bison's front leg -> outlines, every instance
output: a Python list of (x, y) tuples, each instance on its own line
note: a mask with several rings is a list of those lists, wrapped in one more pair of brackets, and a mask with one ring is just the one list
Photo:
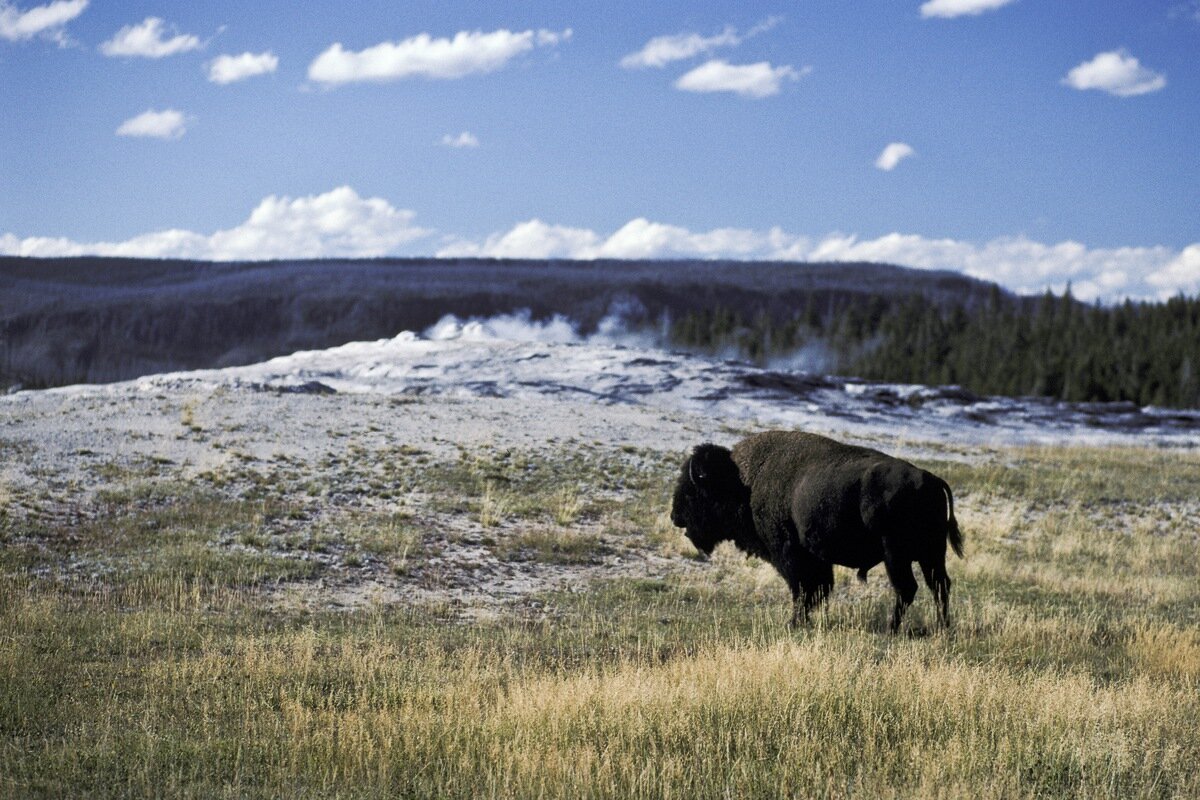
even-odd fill
[(789, 628), (795, 630), (803, 624), (807, 625), (808, 613), (802, 602), (802, 592), (798, 584), (792, 587), (792, 595), (793, 599), (792, 612), (789, 622)]
[(793, 610), (790, 626), (795, 629), (800, 623), (807, 623), (811, 611), (818, 607), (830, 594), (834, 585), (834, 578), (832, 565), (809, 556), (793, 560), (788, 578), (793, 597)]

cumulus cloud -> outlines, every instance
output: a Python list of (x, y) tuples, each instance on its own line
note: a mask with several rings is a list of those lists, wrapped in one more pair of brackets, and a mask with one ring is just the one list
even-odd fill
[(457, 135), (446, 134), (442, 136), (440, 141), (442, 145), (453, 148), (474, 148), (479, 147), (479, 140), (475, 135), (468, 131), (464, 131)]
[(988, 11), (996, 10), (1013, 2), (1013, 0), (929, 0), (920, 6), (920, 12), (923, 17), (951, 18), (968, 15), (978, 15)]
[(237, 55), (222, 54), (208, 64), (208, 81), (224, 85), (260, 75), (275, 72), (278, 66), (278, 59), (270, 50), (259, 54), (247, 52)]
[(1165, 298), (1179, 292), (1200, 292), (1200, 242), (1178, 251), (1163, 247), (1090, 248), (1073, 240), (1049, 245), (1021, 237), (998, 238), (981, 244), (952, 239), (933, 239), (911, 234), (892, 233), (873, 239), (834, 233), (817, 240), (778, 229), (721, 228), (698, 232), (637, 217), (607, 236), (589, 229), (555, 225), (536, 219), (520, 223), (507, 232), (493, 234), (481, 242), (458, 240), (443, 247), (437, 255), (581, 259), (612, 258), (720, 258), (787, 261), (882, 262), (924, 269), (950, 270), (989, 280), (1021, 293), (1039, 293), (1049, 288), (1060, 292), (1070, 282), (1074, 295), (1082, 299)]
[(853, 236), (828, 236), (808, 254), (808, 260), (852, 261), (856, 260), (881, 261), (920, 268), (959, 271), (978, 278), (994, 281), (1021, 293), (1037, 293), (1049, 288), (1060, 291), (1069, 283), (1075, 296), (1085, 300), (1102, 299), (1111, 300), (1125, 297), (1158, 298), (1168, 296), (1182, 288), (1182, 284), (1152, 283), (1149, 278), (1170, 264), (1179, 254), (1166, 247), (1089, 248), (1079, 242), (1067, 241), (1051, 244), (1037, 242), (1021, 236), (996, 238), (981, 245), (952, 239), (930, 239), (916, 235), (893, 233), (875, 239), (861, 240)]
[[(608, 234), (583, 227), (563, 226), (534, 218), (480, 240), (444, 238), (438, 257), (617, 259), (669, 258), (759, 260), (802, 262), (882, 262), (924, 269), (954, 271), (997, 283), (1020, 293), (1061, 292), (1069, 283), (1075, 296), (1085, 300), (1164, 299), (1179, 293), (1200, 293), (1200, 241), (1178, 250), (1166, 246), (1095, 248), (1073, 241), (1041, 243), (1022, 236), (997, 238), (983, 243), (894, 232), (873, 239), (835, 232), (816, 239), (774, 227), (767, 229), (727, 227), (698, 231), (638, 216)], [(375, 257), (395, 254), (433, 233), (414, 224), (415, 212), (396, 208), (382, 198), (364, 198), (345, 185), (321, 195), (265, 197), (242, 224), (207, 235), (181, 229), (152, 232), (120, 242), (80, 243), (66, 238), (0, 236), (0, 255), (51, 256), (103, 255), (132, 257), (234, 260), (340, 257)]]
[(599, 238), (596, 233), (587, 229), (550, 225), (536, 218), (518, 224), (505, 233), (491, 234), (482, 245), (465, 240), (455, 240), (444, 246), (436, 253), (440, 257), (465, 257), (480, 256), (500, 258), (594, 258), (594, 248)]
[(684, 228), (637, 218), (627, 223), (603, 242), (597, 250), (598, 257), (621, 258), (650, 258), (662, 255), (714, 257), (752, 257), (769, 245), (769, 235), (747, 229), (721, 228), (705, 232), (692, 232)]
[(915, 154), (915, 150), (910, 145), (900, 142), (894, 142), (888, 144), (876, 159), (875, 166), (879, 169), (885, 171), (891, 171), (903, 160)]
[(363, 81), (381, 82), (413, 77), (450, 79), (499, 70), (514, 58), (539, 46), (554, 46), (569, 39), (572, 33), (570, 29), (559, 32), (546, 30), (515, 32), (503, 29), (487, 33), (476, 31), (461, 31), (452, 38), (434, 38), (425, 32), (399, 42), (384, 42), (357, 52), (344, 49), (340, 43), (333, 44), (309, 64), (308, 75), (310, 80), (330, 86)]
[(161, 111), (148, 110), (132, 118), (126, 120), (116, 129), (116, 135), (125, 137), (171, 139), (177, 139), (183, 136), (186, 131), (186, 120), (182, 113), (172, 108)]
[(176, 54), (198, 49), (202, 46), (200, 39), (194, 35), (178, 33), (167, 39), (164, 22), (161, 18), (147, 17), (142, 23), (123, 27), (109, 40), (102, 43), (99, 48), (104, 55), (112, 57), (141, 57), (157, 59)]
[(706, 37), (696, 33), (683, 33), (653, 37), (639, 50), (623, 57), (619, 63), (621, 67), (628, 69), (647, 68), (660, 68), (674, 61), (685, 60), (702, 53), (708, 53), (717, 48), (737, 46), (748, 39), (773, 28), (782, 19), (778, 17), (771, 17), (740, 36), (735, 27), (727, 26), (718, 34)]
[(746, 97), (759, 99), (778, 94), (784, 80), (796, 80), (812, 71), (810, 67), (805, 67), (798, 71), (791, 66), (785, 65), (774, 67), (768, 62), (739, 65), (733, 65), (723, 60), (713, 59), (687, 72), (674, 83), (679, 90), (702, 93), (717, 92), (731, 92)]
[(777, 228), (761, 231), (737, 228), (719, 228), (704, 232), (694, 232), (682, 227), (636, 218), (606, 237), (589, 229), (554, 225), (535, 219), (520, 223), (507, 232), (493, 234), (480, 244), (459, 239), (438, 251), (438, 256), (457, 257), (466, 256), (587, 259), (606, 258), (633, 259), (683, 257), (714, 258), (770, 258), (780, 260), (798, 260), (809, 250), (809, 242), (806, 238), (789, 235)]
[(12, 41), (24, 41), (40, 35), (62, 43), (66, 41), (63, 26), (80, 15), (88, 7), (88, 0), (59, 0), (22, 11), (4, 0), (0, 0), (0, 38)]
[(224, 261), (293, 258), (352, 257), (377, 257), (394, 253), (399, 247), (432, 233), (413, 224), (414, 212), (395, 208), (382, 198), (361, 198), (351, 187), (343, 186), (326, 193), (295, 198), (271, 196), (263, 199), (243, 224), (208, 235), (177, 229), (149, 233), (121, 242), (80, 243), (68, 239), (39, 237), (19, 238), (11, 233), (0, 236), (0, 254), (50, 257), (88, 255), (158, 258), (182, 258)]
[(1121, 49), (1097, 54), (1094, 58), (1071, 69), (1062, 80), (1063, 84), (1079, 90), (1097, 90), (1121, 97), (1136, 96), (1162, 90), (1167, 85), (1166, 76), (1141, 65), (1138, 59)]
[(1149, 275), (1147, 281), (1159, 289), (1161, 295), (1165, 296), (1181, 292), (1192, 294), (1200, 292), (1200, 243), (1188, 246), (1159, 269)]

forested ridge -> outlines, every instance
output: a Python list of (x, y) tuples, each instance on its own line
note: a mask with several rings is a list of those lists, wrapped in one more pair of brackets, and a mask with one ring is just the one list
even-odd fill
[(444, 316), (485, 317), (522, 311), (539, 320), (558, 314), (571, 320), (584, 335), (594, 330), (603, 318), (619, 317), (627, 326), (659, 328), (661, 321), (722, 303), (743, 313), (755, 309), (781, 318), (810, 297), (846, 299), (868, 285), (887, 294), (917, 291), (930, 302), (955, 303), (986, 293), (987, 285), (956, 273), (913, 270), (871, 263), (787, 264), (777, 262), (439, 259), (429, 258), (222, 263), (92, 257), (47, 259), (0, 257), (0, 390), (17, 385), (36, 388), (83, 382), (110, 382), (158, 372), (246, 364), (301, 350), (326, 348), (350, 342), (391, 337), (404, 330), (423, 331)]
[(977, 394), (1032, 395), (1084, 402), (1122, 401), (1173, 407), (1200, 407), (1200, 298), (1179, 297), (1162, 303), (1130, 302), (1109, 306), (1083, 304), (1069, 294), (1022, 297), (957, 273), (907, 269), (883, 264), (680, 261), (537, 261), (474, 259), (392, 259), (225, 263), (98, 258), (46, 259), (0, 257), (0, 389), (123, 380), (154, 372), (245, 364), (296, 351), (393, 336), (403, 330), (424, 330), (446, 314), (477, 318), (526, 310), (534, 320), (562, 314), (587, 335), (606, 317), (619, 316), (627, 327), (655, 335), (666, 346), (747, 359), (766, 365), (896, 382), (959, 385)]
[(735, 353), (761, 363), (786, 362), (798, 352), (812, 366), (828, 372), (884, 381), (927, 384), (957, 384), (975, 393), (1015, 396), (1046, 396), (1073, 402), (1125, 402), (1172, 407), (1200, 407), (1200, 299), (1179, 297), (1160, 303), (1127, 301), (1113, 306), (1083, 304), (1067, 293), (1020, 300), (993, 287), (983, 302), (937, 305), (916, 294), (897, 297), (877, 295), (830, 303), (810, 302), (791, 315), (748, 314), (724, 307), (685, 313), (671, 323), (668, 334), (674, 346), (716, 353)]

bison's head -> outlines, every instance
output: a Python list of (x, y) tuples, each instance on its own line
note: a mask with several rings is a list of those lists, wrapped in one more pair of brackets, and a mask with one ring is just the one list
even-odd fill
[(749, 491), (741, 479), (729, 449), (711, 444), (704, 444), (697, 447), (683, 465), (674, 495), (671, 516), (674, 526), (685, 529), (685, 535), (698, 550), (707, 555), (722, 541), (736, 538), (740, 526), (745, 525), (749, 511)]

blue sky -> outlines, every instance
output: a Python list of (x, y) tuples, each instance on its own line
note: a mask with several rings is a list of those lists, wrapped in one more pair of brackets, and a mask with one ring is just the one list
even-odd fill
[(708, 257), (872, 260), (961, 270), (1025, 292), (1066, 285), (1087, 298), (1156, 297), (1200, 289), (1200, 1), (964, 0), (707, 4), (645, 3), (145, 2), (0, 2), (0, 252), (48, 255), (85, 252), (211, 258), (448, 254), (590, 257)]

